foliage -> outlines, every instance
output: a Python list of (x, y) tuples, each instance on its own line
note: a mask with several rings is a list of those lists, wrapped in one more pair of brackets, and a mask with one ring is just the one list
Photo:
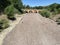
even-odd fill
[(10, 5), (10, 2), (7, 0), (0, 0), (0, 13), (4, 11), (5, 8), (9, 5)]
[(4, 29), (8, 27), (9, 27), (9, 21), (5, 19), (1, 19), (0, 22), (0, 29)]
[(14, 5), (15, 8), (21, 13), (23, 13), (23, 11), (18, 5)]
[(39, 13), (44, 17), (49, 18), (50, 16), (50, 12), (46, 10), (44, 10)]
[(45, 7), (41, 6), (36, 6), (31, 8), (35, 9), (43, 9)]
[(28, 5), (25, 7), (28, 9), (30, 9), (30, 6)]
[(16, 0), (18, 1), (13, 0), (14, 4), (14, 7), (21, 13), (23, 13), (22, 7), (23, 9), (23, 4), (21, 0)]
[(48, 6), (48, 10), (53, 14), (51, 15), (55, 15), (60, 13), (60, 4), (55, 3), (53, 4), (52, 4)]
[(0, 0), (0, 12), (4, 12), (5, 8), (11, 5), (12, 5), (18, 10), (22, 12), (21, 9), (23, 6), (23, 4), (21, 0)]
[(9, 0), (11, 3), (12, 4), (19, 7), (20, 8), (24, 7), (23, 6), (23, 4), (21, 0)]
[(59, 15), (60, 12), (60, 8), (57, 9)]
[(45, 7), (51, 12), (54, 12), (55, 10), (56, 8), (56, 10), (60, 8), (60, 4), (54, 3)]
[(5, 10), (6, 15), (7, 14), (8, 19), (13, 20), (15, 20), (14, 9), (16, 9), (12, 6), (14, 5), (12, 5), (8, 6)]
[(53, 15), (59, 14), (58, 13), (57, 9), (53, 9), (55, 10), (52, 12), (52, 16)]

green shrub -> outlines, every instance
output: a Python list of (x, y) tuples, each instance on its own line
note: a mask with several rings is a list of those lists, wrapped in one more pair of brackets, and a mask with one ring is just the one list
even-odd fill
[(58, 14), (58, 11), (54, 11), (56, 12), (52, 12), (52, 15), (54, 15)]
[(16, 19), (14, 13), (14, 9), (15, 9), (13, 5), (9, 5), (11, 6), (6, 7), (5, 12), (7, 15), (8, 19), (13, 20), (15, 20)]
[(44, 10), (39, 13), (44, 17), (49, 18), (50, 16), (50, 12), (46, 10)]
[(60, 8), (56, 10), (58, 11), (58, 14), (60, 14)]
[(52, 12), (52, 15), (54, 15), (58, 14), (58, 10), (57, 9), (53, 9), (55, 10)]
[(1, 19), (0, 22), (0, 29), (4, 29), (9, 27), (9, 21), (5, 19)]

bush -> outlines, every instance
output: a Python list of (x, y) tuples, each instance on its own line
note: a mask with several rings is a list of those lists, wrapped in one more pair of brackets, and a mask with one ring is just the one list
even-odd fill
[(6, 7), (5, 12), (7, 15), (8, 19), (13, 20), (15, 20), (16, 19), (14, 13), (14, 9), (15, 9), (13, 5), (9, 5), (11, 6)]
[(44, 11), (38, 12), (44, 17), (49, 18), (50, 16), (50, 12), (46, 10), (42, 10)]
[(58, 14), (58, 10), (57, 9), (53, 9), (55, 10), (52, 12), (52, 15), (54, 15)]
[(4, 29), (9, 27), (9, 21), (5, 19), (1, 19), (0, 22), (0, 29)]
[(58, 11), (58, 14), (60, 14), (60, 8), (56, 10)]

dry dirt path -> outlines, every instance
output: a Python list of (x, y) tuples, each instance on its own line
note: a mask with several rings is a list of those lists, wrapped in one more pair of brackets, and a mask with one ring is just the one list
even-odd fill
[(23, 18), (21, 22), (19, 22), (19, 24), (8, 34), (7, 35), (4, 40), (2, 45), (60, 45), (60, 29), (55, 22), (49, 19), (43, 17), (37, 13), (30, 13), (26, 14)]

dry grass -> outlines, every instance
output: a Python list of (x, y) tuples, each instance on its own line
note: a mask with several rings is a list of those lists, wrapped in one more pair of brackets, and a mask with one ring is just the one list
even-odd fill
[(3, 14), (4, 15), (0, 15), (0, 19), (7, 19), (7, 16)]

